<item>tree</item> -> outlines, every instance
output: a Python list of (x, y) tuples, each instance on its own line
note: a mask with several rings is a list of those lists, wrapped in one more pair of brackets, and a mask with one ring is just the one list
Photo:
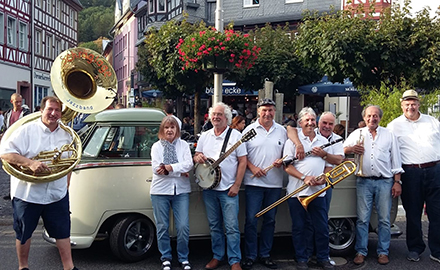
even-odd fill
[(78, 42), (86, 42), (98, 39), (100, 36), (109, 38), (109, 32), (111, 28), (114, 24), (114, 7), (93, 6), (88, 8), (84, 9), (79, 13), (78, 24)]
[(200, 96), (205, 88), (212, 80), (212, 74), (203, 70), (197, 71), (184, 68), (184, 62), (179, 59), (178, 51), (176, 48), (180, 39), (184, 39), (188, 35), (192, 33), (207, 28), (203, 22), (191, 24), (184, 20), (180, 22), (172, 20), (166, 23), (159, 29), (150, 29), (146, 35), (145, 44), (139, 47), (138, 52), (139, 61), (137, 63), (137, 68), (142, 75), (146, 83), (164, 92), (164, 97), (181, 97), (183, 93), (190, 95), (194, 95), (195, 105), (194, 103), (195, 133), (200, 131), (201, 116), (200, 107)]
[(369, 15), (364, 16), (359, 15), (353, 16), (351, 11), (346, 11), (333, 12), (319, 16), (315, 14), (308, 13), (304, 22), (300, 24), (298, 31), (298, 52), (305, 63), (310, 67), (316, 67), (324, 74), (328, 75), (330, 80), (342, 82), (344, 78), (348, 78), (359, 88), (371, 86), (379, 89), (383, 83), (389, 87), (400, 85), (403, 81), (413, 87), (422, 87), (426, 89), (433, 89), (439, 86), (440, 80), (440, 56), (439, 45), (440, 39), (439, 20), (432, 20), (426, 10), (418, 13), (416, 17), (409, 17), (408, 0), (401, 10), (397, 5), (383, 14), (378, 23)]
[(262, 89), (266, 78), (273, 82), (276, 89), (289, 95), (293, 96), (298, 86), (303, 85), (322, 78), (322, 74), (318, 73), (316, 69), (312, 66), (309, 68), (304, 65), (296, 53), (296, 40), (293, 33), (289, 30), (288, 25), (274, 27), (269, 24), (261, 28), (256, 28), (248, 34), (255, 40), (255, 46), (262, 48), (252, 68), (248, 70), (234, 70), (236, 73), (228, 74), (227, 76), (245, 88), (250, 89)]
[[(389, 87), (383, 82), (380, 88), (374, 88), (370, 89), (366, 95), (362, 95), (361, 105), (364, 106), (371, 104), (377, 105), (383, 109), (384, 113), (381, 119), (380, 125), (386, 127), (388, 123), (394, 119), (402, 114), (400, 103), (400, 99), (404, 91), (405, 91), (411, 88), (404, 81), (398, 86)], [(440, 94), (440, 90), (435, 90), (428, 92), (426, 91), (419, 93), (420, 100), (420, 111), (424, 113), (428, 113), (430, 111), (428, 109), (438, 102), (438, 98)], [(435, 116), (438, 117), (438, 112)]]

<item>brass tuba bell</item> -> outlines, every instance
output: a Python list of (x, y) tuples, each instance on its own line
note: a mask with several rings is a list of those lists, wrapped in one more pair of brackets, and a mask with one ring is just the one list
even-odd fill
[[(51, 70), (51, 83), (55, 93), (67, 108), (63, 109), (61, 120), (64, 123), (59, 123), (60, 127), (72, 135), (72, 142), (52, 151), (44, 151), (39, 153), (34, 159), (46, 163), (51, 170), (48, 172), (34, 173), (30, 169), (7, 163), (3, 159), (3, 168), (9, 174), (21, 180), (31, 182), (48, 182), (56, 180), (66, 175), (72, 171), (79, 162), (82, 154), (82, 144), (80, 138), (73, 129), (63, 124), (71, 122), (77, 113), (97, 113), (107, 108), (115, 98), (117, 91), (117, 82), (116, 75), (111, 65), (103, 56), (92, 50), (84, 48), (73, 48), (65, 51), (58, 55), (53, 64)], [(7, 129), (3, 136), (2, 140), (6, 140), (18, 127), (31, 121), (34, 121), (41, 117), (41, 112), (36, 112), (20, 119)], [(61, 158), (64, 152), (69, 153), (69, 158)]]

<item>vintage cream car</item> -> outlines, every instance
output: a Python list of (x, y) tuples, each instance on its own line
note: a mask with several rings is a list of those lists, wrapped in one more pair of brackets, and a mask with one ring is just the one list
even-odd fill
[[(70, 191), (71, 221), (71, 239), (73, 248), (82, 249), (90, 247), (94, 241), (108, 239), (113, 253), (123, 261), (131, 262), (141, 260), (147, 256), (149, 250), (155, 246), (155, 225), (149, 191), (152, 178), (150, 151), (152, 144), (156, 141), (160, 123), (164, 115), (161, 110), (137, 108), (104, 111), (88, 118), (90, 129), (84, 140), (82, 160), (72, 173)], [(350, 176), (335, 186), (329, 215), (330, 247), (333, 255), (347, 254), (353, 250), (355, 238), (356, 205), (354, 176)], [(190, 196), (190, 234), (192, 238), (201, 237), (209, 237), (210, 232), (201, 195), (202, 189), (192, 180), (192, 192)], [(290, 235), (291, 223), (287, 202), (278, 206), (276, 229), (276, 235)], [(244, 229), (244, 194), (240, 194), (240, 230)], [(393, 205), (391, 216), (394, 222), (397, 212), (397, 199)], [(373, 215), (370, 228), (373, 232), (377, 227), (377, 218)], [(44, 232), (43, 237), (50, 242), (55, 242)], [(172, 222), (170, 222), (172, 236), (176, 235)], [(395, 227), (393, 232), (399, 236), (399, 229)]]

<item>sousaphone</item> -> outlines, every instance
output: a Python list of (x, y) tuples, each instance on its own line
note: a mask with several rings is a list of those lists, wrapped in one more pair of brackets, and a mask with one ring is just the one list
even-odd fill
[[(39, 173), (35, 173), (28, 168), (7, 163), (3, 159), (3, 168), (9, 174), (21, 180), (32, 182), (49, 182), (59, 179), (71, 172), (80, 161), (82, 150), (82, 145), (79, 137), (73, 129), (64, 124), (71, 122), (77, 113), (96, 113), (106, 109), (115, 98), (117, 91), (117, 81), (115, 72), (111, 65), (103, 56), (92, 50), (84, 48), (72, 48), (61, 53), (55, 60), (51, 69), (51, 83), (56, 95), (63, 103), (64, 107), (61, 120), (59, 126), (72, 135), (72, 142), (52, 151), (45, 151), (41, 152), (33, 159), (38, 160), (47, 164), (50, 170)], [(3, 136), (2, 141), (6, 140), (17, 128), (26, 123), (36, 120), (41, 117), (41, 112), (36, 112), (20, 119), (11, 126), (7, 130)]]

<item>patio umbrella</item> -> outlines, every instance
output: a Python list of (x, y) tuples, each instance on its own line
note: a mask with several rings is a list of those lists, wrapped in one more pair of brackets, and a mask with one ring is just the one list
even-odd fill
[(149, 98), (155, 98), (162, 97), (163, 92), (158, 90), (152, 89), (154, 90), (143, 91), (142, 93), (142, 97)]
[[(353, 85), (349, 79), (345, 79), (343, 83), (334, 83), (328, 80), (328, 76), (324, 76), (321, 81), (313, 84), (310, 84), (298, 87), (298, 93), (306, 95), (315, 95), (324, 96), (328, 94), (331, 97), (335, 97), (339, 96), (343, 97), (347, 97), (347, 101), (346, 106), (346, 119), (349, 120), (349, 99), (348, 97), (353, 96), (360, 96), (359, 92)], [(345, 134), (347, 138), (348, 132), (348, 121), (345, 126)]]

